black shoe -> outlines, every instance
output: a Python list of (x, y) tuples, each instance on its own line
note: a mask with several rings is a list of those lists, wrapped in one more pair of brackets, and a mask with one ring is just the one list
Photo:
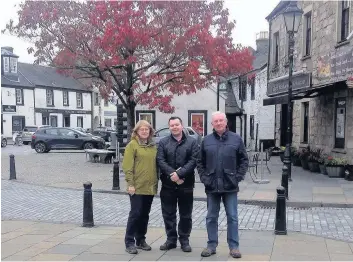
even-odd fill
[(141, 249), (146, 251), (150, 251), (152, 249), (151, 246), (150, 246), (144, 241), (142, 241), (136, 245), (137, 250), (138, 249)]
[(208, 249), (210, 248), (206, 248), (202, 251), (201, 256), (204, 257), (209, 257), (214, 254), (216, 254), (216, 251), (214, 250)]
[(126, 247), (125, 251), (130, 254), (138, 254), (138, 252), (135, 246), (128, 246), (130, 247)]
[(173, 249), (177, 247), (176, 243), (172, 243), (167, 241), (162, 245), (160, 246), (160, 250), (168, 250)]
[(191, 252), (192, 250), (191, 246), (188, 244), (182, 244), (181, 246), (181, 250), (184, 252)]

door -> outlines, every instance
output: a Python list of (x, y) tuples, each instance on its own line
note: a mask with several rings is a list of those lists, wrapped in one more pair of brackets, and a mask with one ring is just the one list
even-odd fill
[(57, 116), (50, 116), (50, 125), (53, 127), (57, 127), (58, 125), (56, 124), (58, 124), (57, 120)]
[(70, 115), (64, 115), (63, 118), (63, 127), (70, 127)]
[(12, 133), (17, 132), (18, 132), (22, 131), (25, 126), (25, 116), (12, 116)]
[(243, 135), (244, 133), (243, 139), (245, 147), (247, 147), (247, 114), (244, 114), (244, 131)]
[(237, 126), (236, 121), (237, 123), (237, 118), (235, 114), (227, 114), (226, 117), (227, 115), (228, 122), (228, 126), (229, 130), (236, 133), (237, 131)]
[(73, 149), (73, 148), (76, 149), (81, 147), (82, 143), (82, 139), (81, 139), (79, 134), (74, 131), (70, 129), (62, 128), (59, 129), (60, 139), (62, 144), (62, 148)]

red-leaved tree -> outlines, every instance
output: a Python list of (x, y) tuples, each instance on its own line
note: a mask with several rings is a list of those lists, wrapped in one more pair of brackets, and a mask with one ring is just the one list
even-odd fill
[(231, 35), (235, 23), (229, 20), (228, 10), (224, 9), (221, 1), (212, 2), (190, 1), (68, 1), (27, 1), (19, 6), (19, 20), (17, 24), (10, 20), (6, 28), (10, 33), (35, 42), (35, 48), (28, 49), (29, 53), (33, 52), (37, 63), (47, 63), (59, 68), (60, 72), (81, 79), (88, 78), (90, 83), (98, 87), (105, 98), (112, 90), (117, 95), (121, 104), (126, 108), (128, 116), (128, 133), (135, 122), (134, 112), (137, 104), (145, 105), (170, 114), (175, 110), (170, 101), (174, 95), (188, 94), (214, 84), (219, 76), (238, 75), (250, 70), (253, 58), (248, 49), (234, 44)]

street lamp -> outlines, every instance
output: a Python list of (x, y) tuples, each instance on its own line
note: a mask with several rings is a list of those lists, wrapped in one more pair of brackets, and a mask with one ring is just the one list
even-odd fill
[(288, 99), (287, 122), (287, 140), (285, 152), (284, 157), (284, 165), (286, 165), (288, 170), (288, 175), (286, 179), (287, 181), (281, 181), (286, 182), (287, 186), (286, 195), (288, 199), (288, 181), (292, 181), (291, 176), (291, 156), (292, 134), (292, 85), (293, 63), (294, 36), (294, 34), (298, 32), (299, 27), (303, 11), (297, 7), (296, 1), (291, 1), (290, 3), (282, 13), (284, 20), (289, 43), (288, 46), (289, 66), (288, 87)]

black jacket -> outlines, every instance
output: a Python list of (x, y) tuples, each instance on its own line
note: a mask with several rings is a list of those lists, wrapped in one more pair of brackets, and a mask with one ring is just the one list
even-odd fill
[(227, 130), (221, 137), (215, 132), (206, 136), (202, 142), (199, 157), (197, 163), (197, 167), (201, 182), (204, 184), (206, 193), (211, 193), (238, 192), (239, 190), (238, 183), (244, 179), (248, 166), (248, 157), (242, 138), (237, 134)]
[[(195, 181), (195, 173), (196, 163), (198, 155), (199, 149), (196, 139), (190, 136), (186, 136), (183, 131), (183, 136), (180, 142), (179, 142), (171, 135), (164, 138), (160, 140), (157, 153), (157, 163), (160, 170), (160, 178), (162, 182), (162, 187), (175, 188), (193, 188)], [(184, 179), (184, 184), (178, 185), (170, 179), (170, 174), (176, 171), (180, 166), (181, 168), (177, 173), (180, 179)]]

